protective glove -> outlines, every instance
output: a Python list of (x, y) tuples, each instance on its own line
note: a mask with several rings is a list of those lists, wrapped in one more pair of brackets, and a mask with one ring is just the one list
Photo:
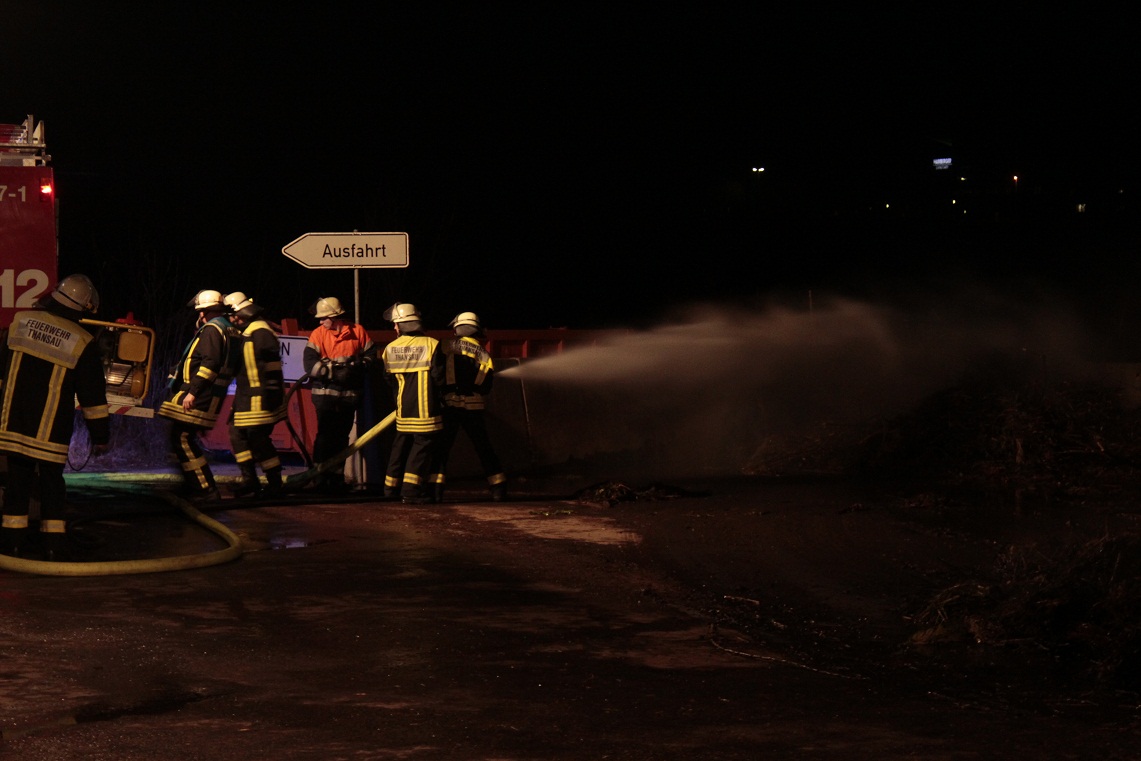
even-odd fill
[(334, 383), (344, 385), (350, 382), (354, 374), (354, 366), (351, 358), (340, 358), (332, 364), (331, 378)]

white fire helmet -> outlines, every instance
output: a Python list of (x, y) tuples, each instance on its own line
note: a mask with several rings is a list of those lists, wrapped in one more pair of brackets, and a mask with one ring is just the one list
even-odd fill
[(334, 318), (342, 316), (345, 312), (339, 300), (334, 297), (321, 297), (311, 306), (310, 311), (317, 319)]
[(248, 297), (242, 292), (234, 292), (226, 296), (224, 300), (225, 305), (229, 308), (232, 313), (243, 320), (252, 321), (265, 310), (259, 305), (254, 303), (252, 297)]
[(455, 329), (455, 333), (460, 336), (470, 336), (482, 333), (482, 328), (477, 314), (473, 312), (468, 311), (459, 314), (448, 324)]
[(51, 295), (54, 300), (69, 308), (82, 312), (97, 313), (99, 305), (99, 296), (92, 281), (84, 274), (73, 274), (62, 279), (56, 286)]
[(216, 310), (220, 311), (224, 310), (225, 306), (221, 292), (214, 290), (201, 290), (195, 296), (187, 305), (198, 311), (209, 311)]
[(391, 309), (391, 321), (396, 324), (417, 321), (421, 320), (421, 315), (414, 305), (409, 303), (396, 303)]
[(231, 312), (237, 312), (244, 308), (253, 304), (253, 299), (248, 297), (242, 292), (233, 292), (224, 297), (223, 302)]

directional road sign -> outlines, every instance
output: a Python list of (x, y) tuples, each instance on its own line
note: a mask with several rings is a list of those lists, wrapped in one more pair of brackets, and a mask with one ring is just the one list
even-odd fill
[(356, 233), (312, 232), (304, 234), (282, 248), (283, 254), (307, 268), (403, 268), (409, 265), (409, 242), (407, 233)]

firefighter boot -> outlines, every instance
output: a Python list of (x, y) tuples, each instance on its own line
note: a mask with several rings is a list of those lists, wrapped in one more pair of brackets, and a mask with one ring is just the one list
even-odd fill
[(347, 494), (349, 491), (349, 485), (345, 480), (343, 472), (330, 472), (321, 476), (317, 486), (318, 491), (334, 496)]
[(234, 497), (257, 497), (261, 490), (261, 486), (257, 474), (256, 467), (253, 462), (245, 462), (238, 464), (241, 472), (239, 483), (230, 490)]
[(282, 468), (279, 466), (265, 470), (265, 474), (267, 485), (262, 494), (263, 497), (275, 498), (281, 494), (283, 489)]
[(490, 485), (490, 495), (492, 500), (498, 502), (506, 501), (507, 495), (506, 482), (501, 482)]
[(200, 506), (212, 504), (221, 500), (221, 492), (215, 484), (205, 489), (198, 489), (182, 497), (194, 506)]
[(20, 557), (23, 551), (27, 545), (28, 531), (27, 527), (16, 528), (4, 527), (0, 532), (0, 554), (7, 555), (13, 557)]
[(431, 502), (435, 503), (439, 503), (443, 502), (445, 489), (445, 485), (441, 483), (434, 483), (432, 486)]
[(42, 532), (44, 547), (44, 556), (46, 561), (51, 562), (70, 562), (72, 559), (72, 553), (68, 535), (66, 532), (50, 531), (52, 532)]

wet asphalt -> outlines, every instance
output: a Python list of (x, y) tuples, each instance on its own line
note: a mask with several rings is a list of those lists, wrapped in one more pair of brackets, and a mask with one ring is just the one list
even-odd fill
[[(700, 639), (693, 622), (667, 610), (642, 609), (637, 589), (599, 596), (573, 581), (581, 572), (591, 576), (600, 560), (592, 556), (577, 572), (536, 573), (517, 537), (488, 543), (478, 502), (455, 502), (427, 508), (363, 499), (330, 502), (243, 503), (202, 509), (241, 538), (244, 552), (236, 562), (185, 571), (58, 578), (5, 571), (0, 577), (0, 673), (4, 686), (0, 710), (0, 757), (28, 759), (499, 758), (656, 757), (664, 737), (634, 739), (629, 720), (645, 711), (670, 725), (682, 673), (648, 663)], [(224, 541), (154, 500), (99, 494), (79, 506), (72, 530), (84, 562), (215, 552)], [(498, 508), (535, 521), (551, 508), (517, 501)], [(622, 537), (602, 531), (586, 545), (621, 554)], [(731, 659), (702, 647), (699, 670)], [(752, 691), (747, 681), (723, 686), (727, 694)], [(539, 567), (547, 567), (554, 556), (540, 555)], [(541, 546), (560, 539), (534, 539)]]
[[(805, 668), (760, 643), (739, 641), (725, 631), (713, 642), (706, 612), (694, 607), (685, 582), (654, 566), (642, 532), (613, 513), (586, 509), (560, 494), (518, 495), (508, 503), (489, 503), (475, 490), (439, 505), (409, 506), (362, 497), (330, 502), (315, 497), (272, 504), (224, 503), (203, 510), (241, 538), (243, 553), (234, 562), (173, 572), (57, 577), (0, 571), (0, 759), (534, 759), (981, 758), (1028, 751), (1048, 758), (1059, 731), (1049, 715), (1000, 716), (913, 693), (896, 694), (865, 674), (837, 674)], [(210, 553), (226, 542), (162, 503), (139, 496), (98, 493), (76, 504), (75, 533), (88, 561)], [(707, 502), (681, 500), (671, 509), (683, 514), (709, 510)], [(1103, 743), (1091, 747), (1101, 759), (1116, 757)]]

